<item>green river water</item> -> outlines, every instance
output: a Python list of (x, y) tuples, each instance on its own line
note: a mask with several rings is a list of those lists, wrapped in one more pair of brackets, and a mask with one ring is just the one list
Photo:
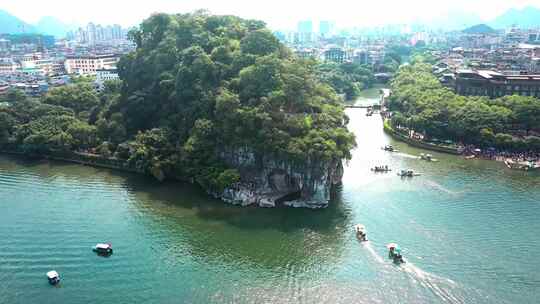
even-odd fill
[[(230, 206), (209, 198), (197, 188), (177, 183), (158, 183), (146, 177), (58, 162), (31, 161), (0, 155), (0, 303), (360, 303), (537, 303), (540, 295), (540, 260), (537, 256), (540, 244), (540, 175), (509, 170), (499, 163), (478, 160), (468, 161), (456, 156), (432, 153), (440, 162), (428, 163), (415, 158), (422, 151), (394, 141), (384, 134), (380, 116), (366, 117), (364, 109), (349, 109), (350, 128), (357, 136), (358, 146), (346, 168), (342, 186), (337, 192), (329, 208), (323, 210), (242, 208)], [(422, 173), (418, 178), (402, 179), (394, 174), (371, 173), (368, 168), (384, 163), (396, 170), (410, 168)], [(399, 242), (408, 263), (397, 266), (388, 261), (385, 245), (390, 242)], [(109, 258), (96, 256), (90, 249), (96, 242), (111, 242), (116, 252)], [(369, 242), (360, 244), (354, 236), (353, 227), (357, 222), (367, 226)], [(49, 286), (44, 273), (56, 269), (63, 278), (58, 287)], [(370, 90), (357, 103), (372, 103), (377, 97), (377, 90)], [(385, 153), (380, 147), (390, 142), (400, 149), (400, 153)]]

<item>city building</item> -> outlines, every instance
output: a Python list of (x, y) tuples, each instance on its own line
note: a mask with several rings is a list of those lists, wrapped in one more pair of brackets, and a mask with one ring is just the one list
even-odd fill
[(119, 60), (119, 57), (115, 55), (101, 55), (97, 56), (73, 57), (67, 58), (64, 64), (66, 73), (68, 74), (91, 75), (96, 75), (98, 70), (106, 69), (110, 70), (116, 68), (116, 65)]
[(325, 49), (323, 53), (324, 59), (326, 61), (330, 61), (338, 63), (342, 63), (349, 60), (347, 52), (342, 48), (338, 46), (334, 45), (330, 45)]
[(371, 61), (370, 60), (369, 52), (365, 50), (356, 50), (353, 52), (352, 61), (355, 63), (359, 64), (366, 65), (370, 64)]
[(319, 24), (319, 35), (324, 38), (328, 38), (333, 34), (334, 26), (333, 22), (329, 21), (320, 21)]
[(96, 71), (96, 82), (102, 83), (106, 81), (114, 80), (119, 79), (119, 75), (118, 74), (117, 69), (100, 69)]
[(313, 22), (310, 20), (306, 20), (304, 21), (299, 21), (298, 26), (299, 42), (304, 43), (308, 43), (313, 41)]
[(7, 39), (1, 38), (0, 39), (0, 51), (6, 51), (10, 50), (11, 45), (11, 41)]
[(106, 81), (110, 81), (115, 80), (120, 78), (116, 69), (100, 69), (96, 71), (96, 77), (95, 84), (98, 90), (102, 90)]
[(304, 59), (315, 58), (317, 57), (317, 53), (315, 49), (309, 48), (303, 48), (299, 49), (296, 49), (294, 52), (297, 57)]
[(119, 41), (127, 41), (127, 30), (123, 29), (119, 24), (103, 26), (99, 24), (89, 23), (86, 27), (79, 27), (77, 31), (73, 32), (68, 32), (66, 36), (68, 40), (73, 40), (80, 44), (94, 45), (98, 44), (109, 43), (116, 43)]
[(466, 95), (487, 96), (494, 98), (509, 95), (516, 95), (540, 97), (540, 75), (505, 75), (499, 72), (484, 70), (458, 70), (455, 75), (455, 92), (461, 95)]
[(17, 70), (18, 66), (16, 62), (15, 62), (10, 58), (1, 58), (0, 61), (0, 74), (9, 74), (13, 73)]

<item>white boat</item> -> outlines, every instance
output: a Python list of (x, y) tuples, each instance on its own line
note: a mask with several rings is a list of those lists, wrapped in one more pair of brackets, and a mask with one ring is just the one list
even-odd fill
[(421, 153), (419, 157), (420, 157), (420, 159), (432, 162), (436, 162), (439, 160), (432, 158), (434, 157), (430, 154), (427, 154)]
[(361, 224), (358, 224), (354, 226), (354, 227), (357, 237), (360, 241), (367, 241), (367, 232), (365, 226)]
[(55, 285), (59, 283), (60, 281), (60, 277), (58, 273), (56, 271), (52, 270), (48, 272), (47, 271), (46, 275), (50, 284), (53, 285)]
[(98, 253), (99, 254), (112, 254), (113, 252), (112, 245), (109, 243), (97, 243), (92, 249), (93, 251)]
[(376, 172), (384, 172), (384, 173), (392, 171), (393, 170), (387, 167), (389, 166), (377, 166), (373, 168), (371, 168), (371, 171)]
[(391, 145), (387, 145), (381, 148), (384, 150), (390, 152), (398, 152), (400, 151), (396, 149)]
[(402, 170), (396, 174), (401, 177), (409, 177), (418, 176), (422, 175), (420, 173), (416, 173), (412, 170)]

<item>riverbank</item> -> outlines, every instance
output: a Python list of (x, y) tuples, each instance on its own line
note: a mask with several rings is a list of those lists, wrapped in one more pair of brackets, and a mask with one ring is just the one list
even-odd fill
[(0, 149), (0, 153), (15, 155), (22, 157), (33, 158), (41, 158), (51, 160), (80, 164), (81, 165), (116, 170), (133, 173), (148, 175), (147, 173), (130, 165), (127, 161), (116, 158), (107, 158), (99, 155), (76, 152), (61, 152), (42, 154), (25, 153), (21, 151), (4, 149)]
[(540, 162), (538, 156), (533, 156), (522, 153), (497, 152), (493, 150), (484, 151), (477, 149), (473, 146), (465, 147), (461, 149), (438, 145), (420, 141), (406, 136), (398, 132), (391, 127), (387, 119), (385, 119), (383, 123), (383, 128), (386, 133), (395, 139), (406, 143), (414, 147), (420, 148), (433, 151), (462, 156), (466, 159), (478, 159), (501, 162), (505, 164), (509, 169), (527, 171), (536, 170), (540, 168)]
[(413, 139), (402, 134), (401, 134), (393, 129), (387, 119), (385, 119), (383, 124), (383, 128), (385, 132), (393, 138), (400, 141), (404, 142), (412, 146), (428, 150), (456, 155), (461, 155), (459, 149), (451, 147), (438, 145), (425, 142)]
[[(257, 206), (263, 208), (272, 208), (280, 206), (295, 208), (318, 209), (327, 207), (330, 200), (330, 195), (335, 189), (335, 185), (331, 185), (327, 200), (323, 202), (303, 200), (299, 197), (301, 189), (293, 189), (275, 190), (269, 185), (257, 185), (252, 182), (238, 182), (226, 188), (222, 191), (214, 191), (202, 188), (210, 198), (218, 199), (227, 204), (245, 207), (250, 206)], [(155, 172), (148, 172), (135, 167), (126, 160), (87, 153), (66, 151), (50, 152), (43, 154), (27, 153), (13, 149), (5, 149), (0, 148), (0, 153), (35, 159), (42, 159), (66, 162), (71, 163), (99, 168), (103, 168), (125, 172), (140, 174), (145, 176), (152, 177), (162, 182), (166, 179), (190, 184), (200, 186), (195, 180), (191, 180), (178, 175), (166, 177), (161, 171)], [(278, 176), (267, 172), (266, 176), (272, 177), (274, 181), (284, 178), (285, 175), (278, 175)], [(269, 172), (274, 171), (269, 169)]]

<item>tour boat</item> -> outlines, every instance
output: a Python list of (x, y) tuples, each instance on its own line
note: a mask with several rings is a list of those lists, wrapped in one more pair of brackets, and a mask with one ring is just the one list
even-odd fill
[(382, 149), (389, 152), (396, 152), (400, 151), (396, 149), (391, 145), (387, 145), (382, 148)]
[(371, 168), (371, 171), (378, 172), (388, 172), (393, 170), (387, 167), (389, 166), (377, 166), (373, 168)]
[(360, 241), (367, 241), (367, 232), (365, 226), (361, 224), (357, 224), (356, 226), (355, 224), (355, 230), (357, 237)]
[(437, 162), (439, 160), (432, 158), (434, 157), (430, 154), (426, 154), (422, 153), (420, 155), (420, 159), (433, 162)]
[(412, 170), (402, 170), (396, 174), (401, 177), (409, 177), (418, 176), (422, 175), (420, 173), (416, 173)]
[(50, 284), (53, 285), (55, 285), (59, 283), (60, 281), (60, 277), (58, 273), (55, 271), (53, 270), (48, 272), (47, 271), (46, 275)]
[(395, 264), (400, 264), (405, 262), (403, 258), (401, 253), (401, 249), (398, 245), (394, 243), (391, 243), (387, 245), (387, 247), (389, 251), (389, 258), (391, 258)]
[(99, 243), (95, 245), (92, 250), (95, 252), (97, 252), (99, 254), (104, 254), (108, 255), (113, 253), (112, 245), (108, 243)]

